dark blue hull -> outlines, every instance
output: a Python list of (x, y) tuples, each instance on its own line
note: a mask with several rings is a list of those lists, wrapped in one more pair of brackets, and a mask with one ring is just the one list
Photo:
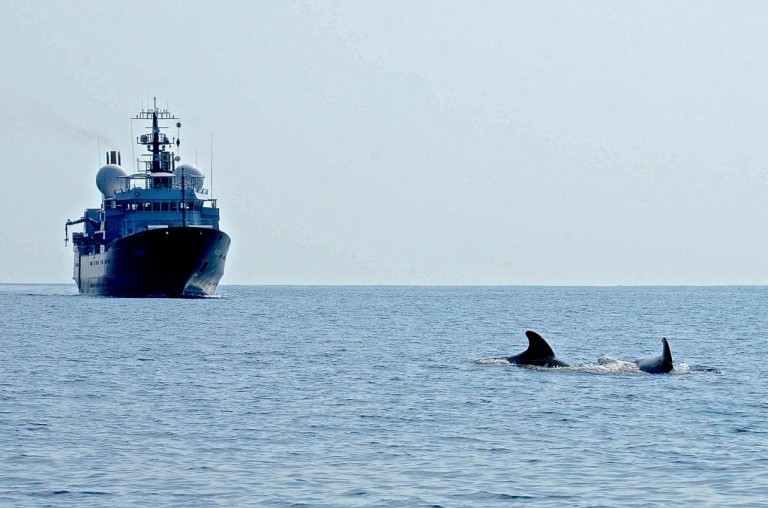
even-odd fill
[(194, 227), (173, 227), (148, 230), (111, 241), (101, 248), (92, 249), (92, 253), (84, 253), (85, 248), (75, 254), (74, 278), (82, 294), (124, 297), (205, 297), (213, 294), (223, 274), (226, 257), (231, 241), (227, 234), (217, 229)]

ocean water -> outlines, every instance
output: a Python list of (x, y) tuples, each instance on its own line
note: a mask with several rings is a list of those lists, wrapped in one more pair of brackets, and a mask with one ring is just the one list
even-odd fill
[[(0, 285), (0, 506), (274, 506), (283, 507), (733, 506), (768, 506), (768, 353), (768, 287), (220, 287), (218, 298), (195, 300), (97, 298), (76, 295), (72, 285)], [(526, 349), (525, 329), (538, 330), (573, 368), (541, 370), (508, 365), (488, 360)], [(661, 337), (669, 338), (677, 369), (670, 375), (649, 375), (634, 369), (633, 359), (661, 354)]]

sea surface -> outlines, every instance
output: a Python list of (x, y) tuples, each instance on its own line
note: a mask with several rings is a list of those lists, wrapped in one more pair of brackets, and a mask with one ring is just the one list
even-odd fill
[[(308, 287), (224, 286), (217, 297), (196, 300), (79, 297), (73, 285), (0, 285), (0, 506), (208, 507), (215, 506), (337, 507), (682, 506), (768, 506), (768, 287)], [(539, 331), (571, 369), (532, 369), (492, 360), (527, 348), (526, 329)], [(633, 360), (661, 354), (661, 337), (668, 337), (677, 369), (670, 375), (651, 375), (636, 370)]]

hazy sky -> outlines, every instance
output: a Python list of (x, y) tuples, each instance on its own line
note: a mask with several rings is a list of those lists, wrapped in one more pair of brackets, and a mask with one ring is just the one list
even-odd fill
[(130, 119), (153, 97), (183, 120), (181, 159), (198, 164), (209, 177), (213, 135), (214, 195), (219, 200), (222, 227), (233, 239), (223, 284), (768, 284), (768, 2), (582, 2), (448, 1), (206, 2), (0, 1), (0, 110), (4, 127), (0, 145), (3, 192), (0, 202), (0, 282), (71, 282), (73, 250), (64, 246), (64, 222), (101, 203), (94, 179), (104, 150), (118, 149), (131, 160)]

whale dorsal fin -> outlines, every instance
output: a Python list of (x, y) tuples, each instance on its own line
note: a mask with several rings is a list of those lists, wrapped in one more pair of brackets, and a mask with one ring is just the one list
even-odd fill
[(529, 330), (525, 332), (525, 334), (529, 341), (529, 346), (526, 352), (534, 357), (539, 358), (554, 357), (555, 355), (553, 350), (543, 337), (534, 331)]
[(673, 365), (673, 361), (670, 347), (667, 338), (663, 336), (662, 340), (663, 346), (662, 359), (663, 365), (669, 365), (671, 368)]

